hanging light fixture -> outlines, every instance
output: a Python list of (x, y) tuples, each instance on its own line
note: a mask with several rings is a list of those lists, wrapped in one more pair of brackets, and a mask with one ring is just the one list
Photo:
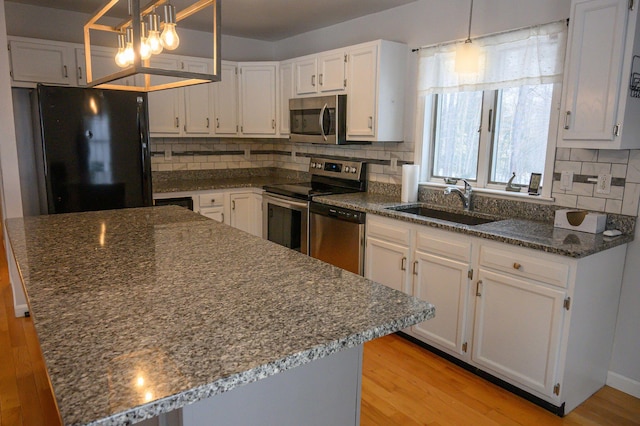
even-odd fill
[(179, 39), (178, 35), (176, 31), (175, 10), (174, 6), (170, 4), (164, 4), (164, 26), (161, 37), (162, 43), (164, 48), (168, 50), (175, 50), (179, 45)]
[(148, 35), (147, 42), (149, 45), (152, 54), (157, 55), (163, 51), (163, 47), (162, 42), (160, 37), (159, 26), (159, 16), (155, 12), (155, 8), (148, 16), (149, 23), (148, 24)]
[[(166, 0), (105, 0), (106, 4), (93, 15), (84, 26), (84, 38), (87, 84), (91, 87), (147, 92), (211, 82), (220, 81), (221, 68), (220, 45), (220, 0), (192, 0), (192, 4), (178, 11)], [(180, 42), (176, 29), (177, 23), (193, 15), (208, 10), (212, 10), (212, 25), (213, 49), (211, 59), (211, 73), (201, 73), (162, 67), (161, 63), (166, 65), (167, 61), (153, 61), (152, 55), (157, 55), (165, 51), (177, 49)], [(117, 65), (123, 69), (109, 75), (94, 79), (92, 74), (91, 35), (92, 31), (112, 32), (117, 34), (118, 50), (115, 59)], [(103, 22), (108, 18), (107, 13), (121, 1), (129, 1), (129, 18), (116, 25), (108, 25)], [(135, 75), (143, 75), (143, 79), (136, 79), (137, 86), (127, 86), (113, 82)], [(152, 75), (172, 77), (170, 83), (152, 84)], [(155, 11), (158, 6), (164, 6), (164, 21), (160, 26), (160, 20)]]
[(473, 6), (473, 0), (471, 1), (468, 30), (468, 36), (464, 43), (460, 45), (456, 51), (455, 64), (455, 73), (477, 73), (479, 70), (479, 64), (480, 52), (477, 46), (473, 45), (470, 35), (471, 29)]

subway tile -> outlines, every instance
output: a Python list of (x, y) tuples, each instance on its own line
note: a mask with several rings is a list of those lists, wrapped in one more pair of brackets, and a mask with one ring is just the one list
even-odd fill
[(552, 193), (552, 195), (555, 199), (555, 204), (559, 206), (573, 208), (575, 208), (577, 204), (577, 196), (575, 195), (569, 195), (556, 193)]
[(560, 173), (564, 171), (570, 171), (576, 174), (580, 174), (582, 167), (582, 162), (572, 161), (556, 161), (554, 167), (554, 172)]
[(630, 153), (629, 161), (627, 170), (626, 181), (630, 183), (640, 183), (640, 150), (631, 150)]
[(556, 155), (555, 160), (558, 161), (569, 161), (570, 159), (571, 148), (557, 148), (556, 151)]
[(157, 171), (172, 171), (174, 170), (172, 164), (159, 164), (158, 167)]
[(187, 164), (185, 163), (173, 163), (172, 165), (172, 169), (173, 171), (182, 170), (187, 170)]
[(611, 163), (607, 163), (583, 162), (582, 167), (581, 174), (588, 175), (597, 176), (601, 174), (611, 174)]
[(611, 173), (613, 178), (626, 178), (627, 172), (627, 164), (612, 164), (611, 169)]
[(597, 155), (598, 151), (594, 149), (585, 149), (571, 148), (570, 159), (572, 161), (582, 161), (593, 162), (597, 161)]
[(576, 207), (578, 208), (597, 211), (605, 211), (606, 200), (604, 199), (593, 198), (593, 197), (578, 196), (577, 204)]
[(201, 170), (200, 163), (190, 163), (188, 164), (187, 165), (187, 170)]
[(615, 214), (621, 214), (622, 208), (622, 200), (607, 199), (606, 202), (605, 208), (605, 212)]
[(637, 216), (638, 214), (638, 207), (640, 196), (640, 184), (634, 183), (626, 183), (625, 188), (624, 197), (622, 207), (622, 214), (626, 215)]
[(573, 195), (591, 197), (593, 196), (594, 190), (595, 185), (591, 183), (586, 183), (574, 182), (570, 191), (568, 189), (565, 194)]
[(629, 159), (629, 150), (610, 150), (602, 149), (598, 151), (598, 157), (597, 162), (602, 163), (610, 163), (627, 164)]
[(622, 200), (623, 199), (624, 191), (624, 187), (620, 186), (611, 186), (611, 190), (609, 194), (603, 194), (595, 192), (595, 189), (593, 196), (597, 198), (614, 199)]

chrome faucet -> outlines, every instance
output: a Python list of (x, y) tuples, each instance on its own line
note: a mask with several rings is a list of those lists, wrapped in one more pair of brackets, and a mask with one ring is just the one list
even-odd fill
[(455, 192), (460, 198), (463, 204), (463, 208), (467, 211), (471, 210), (471, 205), (472, 187), (467, 180), (463, 179), (462, 180), (464, 183), (464, 192), (457, 187), (452, 185), (445, 188), (444, 192), (445, 196)]

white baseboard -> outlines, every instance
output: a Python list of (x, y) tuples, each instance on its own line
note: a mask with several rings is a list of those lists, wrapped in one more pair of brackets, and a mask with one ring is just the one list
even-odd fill
[(30, 311), (27, 304), (22, 304), (20, 305), (14, 305), (15, 315), (17, 317), (24, 317), (26, 312)]
[(609, 386), (619, 390), (640, 399), (640, 381), (635, 380), (611, 371), (609, 371), (607, 377), (606, 384)]

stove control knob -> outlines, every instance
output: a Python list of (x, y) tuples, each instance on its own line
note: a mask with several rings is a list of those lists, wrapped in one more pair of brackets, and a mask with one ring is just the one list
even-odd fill
[(346, 166), (344, 170), (346, 174), (347, 173), (350, 173), (351, 169), (349, 166)]
[(351, 173), (354, 173), (355, 174), (357, 170), (356, 167), (354, 167), (351, 169)]

